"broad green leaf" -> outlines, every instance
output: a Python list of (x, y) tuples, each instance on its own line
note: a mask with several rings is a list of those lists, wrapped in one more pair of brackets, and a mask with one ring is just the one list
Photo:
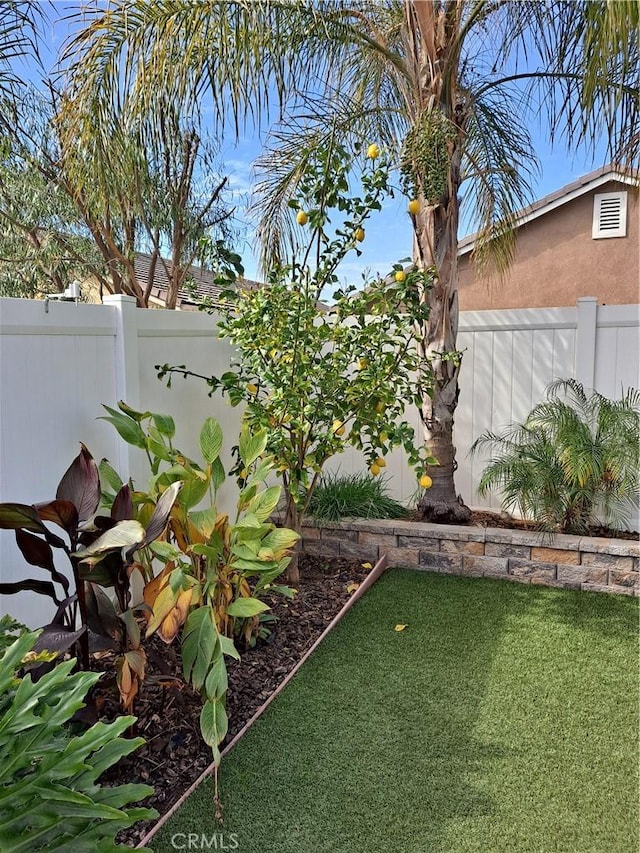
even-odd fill
[(223, 464), (218, 456), (211, 464), (211, 479), (215, 491), (217, 491), (226, 479), (226, 473)]
[(228, 679), (226, 667), (222, 651), (221, 649), (219, 654), (214, 660), (205, 681), (205, 692), (208, 698), (225, 696), (228, 686)]
[(207, 674), (215, 655), (218, 642), (218, 633), (214, 623), (211, 609), (206, 605), (193, 611), (187, 620), (183, 634), (183, 643), (182, 647), (184, 675), (198, 691), (202, 688)]
[(262, 522), (269, 518), (279, 502), (282, 490), (280, 486), (273, 486), (268, 488), (263, 492), (259, 494), (252, 500), (247, 509), (248, 513), (254, 513)]
[(219, 636), (219, 641), (221, 649), (224, 655), (231, 657), (237, 660), (241, 659), (239, 652), (238, 652), (232, 639), (222, 635)]
[(262, 430), (252, 435), (248, 428), (244, 427), (241, 433), (239, 441), (239, 451), (240, 457), (247, 468), (265, 451), (268, 439), (268, 434), (266, 430)]
[(249, 597), (242, 597), (230, 603), (227, 609), (227, 613), (231, 616), (239, 618), (248, 618), (270, 609), (268, 605), (257, 599)]
[(223, 433), (221, 428), (217, 421), (213, 418), (207, 418), (204, 423), (200, 433), (200, 446), (203, 457), (207, 463), (212, 463), (219, 457), (223, 443)]
[(162, 559), (168, 561), (175, 561), (181, 556), (182, 552), (180, 549), (171, 543), (162, 541), (154, 541), (149, 544), (149, 547), (152, 552)]
[(218, 698), (207, 699), (202, 709), (200, 719), (200, 725), (203, 738), (208, 745), (213, 747), (218, 745), (224, 738), (227, 732), (228, 726), (228, 720), (222, 699)]
[(276, 553), (292, 548), (300, 538), (300, 535), (294, 531), (287, 528), (274, 528), (262, 541), (262, 547), (271, 549)]
[(100, 477), (102, 482), (107, 485), (116, 493), (119, 491), (123, 484), (123, 482), (116, 470), (111, 465), (106, 458), (103, 458), (98, 467)]
[(216, 565), (222, 553), (222, 548), (217, 548), (211, 545), (207, 545), (198, 543), (192, 546), (191, 551), (195, 554), (205, 556), (212, 565)]
[(16, 530), (21, 528), (37, 532), (44, 532), (45, 528), (41, 521), (37, 512), (33, 506), (16, 503), (2, 503), (0, 506), (0, 529), (12, 529)]
[(145, 434), (138, 422), (128, 417), (105, 405), (102, 406), (110, 413), (110, 417), (104, 416), (100, 418), (113, 424), (119, 434), (127, 443), (142, 449), (147, 449), (147, 439)]
[(171, 439), (175, 436), (175, 423), (173, 418), (168, 415), (154, 413), (152, 416), (153, 421), (157, 430), (163, 435)]
[(190, 471), (188, 479), (184, 480), (184, 485), (180, 494), (180, 504), (187, 510), (188, 510), (200, 503), (207, 494), (209, 487), (209, 483), (206, 477), (204, 479)]
[(193, 511), (189, 513), (189, 519), (191, 522), (206, 539), (209, 539), (215, 527), (216, 522), (219, 517), (216, 506), (211, 506), (206, 509)]
[(118, 408), (126, 415), (138, 422), (144, 420), (150, 416), (151, 412), (148, 411), (140, 412), (134, 409), (124, 402), (121, 399), (118, 403)]

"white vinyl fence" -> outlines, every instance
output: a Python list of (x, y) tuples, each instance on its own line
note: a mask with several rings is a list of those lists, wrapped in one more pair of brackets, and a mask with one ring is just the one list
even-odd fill
[[(198, 432), (204, 419), (211, 414), (220, 421), (226, 437), (226, 453), (237, 440), (240, 413), (217, 395), (209, 399), (204, 382), (176, 377), (170, 390), (156, 378), (155, 364), (186, 364), (188, 368), (206, 375), (219, 374), (229, 367), (230, 345), (217, 339), (214, 318), (199, 313), (136, 309), (133, 298), (114, 295), (103, 306), (0, 298), (0, 500), (32, 503), (53, 498), (58, 481), (84, 442), (97, 460), (107, 457), (124, 478), (131, 476), (142, 486), (149, 476), (143, 452), (123, 444), (110, 424), (101, 420), (103, 402), (113, 407), (121, 398), (134, 408), (172, 414), (177, 424), (176, 446), (198, 458)], [(482, 506), (475, 490), (484, 462), (467, 456), (472, 441), (486, 429), (499, 430), (510, 421), (522, 419), (542, 397), (546, 385), (554, 379), (572, 377), (610, 397), (618, 397), (627, 386), (640, 387), (640, 305), (599, 306), (594, 298), (583, 298), (575, 308), (465, 312), (460, 316), (459, 347), (464, 351), (455, 438), (458, 459), (457, 486), (467, 504)], [(39, 596), (23, 593), (0, 601), (0, 613), (8, 612), (32, 625), (41, 624), (51, 613)], [(22, 579), (28, 573), (10, 532), (0, 531), (0, 578), (5, 582)], [(395, 496), (407, 501), (415, 491), (416, 481), (399, 452), (390, 457), (387, 472)], [(350, 449), (336, 459), (332, 467), (345, 473), (363, 468), (363, 458)], [(234, 501), (233, 487), (228, 483), (222, 490), (221, 509), (231, 511)], [(420, 440), (420, 427), (416, 411), (408, 413)], [(499, 506), (495, 497), (487, 505)]]

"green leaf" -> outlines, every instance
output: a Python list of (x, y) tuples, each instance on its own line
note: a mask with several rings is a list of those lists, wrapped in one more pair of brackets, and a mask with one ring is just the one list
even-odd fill
[(147, 449), (147, 441), (145, 433), (137, 422), (126, 416), (121, 414), (107, 406), (102, 406), (111, 413), (109, 417), (105, 416), (99, 418), (107, 421), (113, 424), (121, 438), (128, 443), (141, 449)]
[(153, 413), (152, 418), (155, 426), (160, 433), (170, 439), (174, 438), (175, 432), (175, 423), (173, 418), (168, 415)]
[(226, 667), (222, 650), (220, 650), (220, 653), (214, 660), (205, 681), (205, 692), (208, 698), (221, 697), (226, 693), (228, 686), (228, 679)]
[(239, 618), (249, 618), (257, 615), (260, 613), (270, 609), (268, 605), (257, 599), (249, 597), (244, 597), (237, 599), (230, 604), (227, 609), (227, 613), (231, 616)]
[(213, 418), (207, 418), (204, 423), (200, 433), (200, 446), (203, 457), (207, 463), (212, 463), (218, 458), (222, 448), (223, 442), (223, 432), (218, 422)]
[(154, 541), (149, 544), (149, 547), (152, 552), (165, 561), (175, 561), (181, 556), (182, 552), (179, 548), (171, 543), (162, 541)]
[(287, 528), (275, 528), (262, 540), (262, 548), (270, 548), (274, 553), (292, 548), (300, 538), (300, 535), (294, 531)]
[(15, 503), (4, 503), (0, 505), (0, 529), (21, 529), (30, 530), (36, 532), (44, 532), (45, 528), (40, 519), (36, 510), (32, 506)]
[(235, 646), (233, 640), (223, 635), (220, 635), (219, 638), (220, 647), (224, 655), (231, 657), (239, 661), (241, 657)]
[(123, 482), (115, 469), (110, 464), (106, 458), (103, 458), (98, 467), (100, 477), (102, 482), (110, 487), (116, 493), (119, 491), (123, 484)]
[(223, 464), (218, 456), (211, 464), (211, 479), (215, 491), (217, 491), (226, 479), (226, 473)]
[(265, 451), (268, 439), (268, 434), (266, 430), (261, 430), (252, 435), (247, 427), (243, 427), (239, 440), (239, 451), (240, 457), (247, 468)]
[(207, 606), (202, 606), (192, 612), (187, 620), (183, 634), (183, 643), (182, 647), (184, 675), (197, 690), (201, 689), (215, 655), (218, 644), (218, 633), (214, 623), (211, 609)]
[(248, 513), (254, 513), (260, 521), (264, 521), (269, 518), (275, 508), (276, 508), (281, 496), (281, 486), (273, 486), (268, 488), (263, 492), (259, 494), (252, 500), (247, 509)]
[(218, 745), (224, 738), (227, 732), (228, 726), (228, 720), (223, 700), (219, 698), (214, 698), (206, 701), (202, 709), (200, 717), (200, 725), (203, 738), (208, 745), (213, 747)]

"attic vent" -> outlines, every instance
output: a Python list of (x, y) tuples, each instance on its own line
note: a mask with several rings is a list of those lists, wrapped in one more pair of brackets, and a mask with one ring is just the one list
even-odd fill
[(626, 236), (627, 200), (627, 191), (594, 195), (592, 238), (597, 239)]

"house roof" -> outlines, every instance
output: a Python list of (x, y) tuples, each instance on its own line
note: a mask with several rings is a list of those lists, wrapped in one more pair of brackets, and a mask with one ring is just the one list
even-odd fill
[[(197, 297), (209, 299), (215, 304), (219, 304), (222, 288), (215, 283), (214, 275), (211, 271), (201, 267), (189, 266), (188, 276), (195, 286)], [(167, 268), (171, 270), (171, 262), (165, 259), (164, 264), (159, 258), (154, 269), (152, 287), (150, 295), (151, 300), (164, 304), (168, 287)], [(140, 285), (145, 289), (149, 281), (151, 261), (151, 255), (140, 253), (136, 253), (134, 260), (134, 268)], [(181, 288), (178, 293), (178, 307), (184, 310), (193, 310), (197, 307), (193, 293), (188, 288)], [(238, 283), (242, 286), (259, 286), (257, 282), (242, 278)]]
[[(515, 228), (519, 227), (554, 210), (559, 207), (611, 181), (622, 183), (637, 187), (639, 183), (638, 174), (609, 164), (599, 168), (587, 174), (534, 202), (516, 214)], [(478, 231), (461, 239), (458, 244), (458, 254), (463, 255), (472, 251), (478, 235)]]

